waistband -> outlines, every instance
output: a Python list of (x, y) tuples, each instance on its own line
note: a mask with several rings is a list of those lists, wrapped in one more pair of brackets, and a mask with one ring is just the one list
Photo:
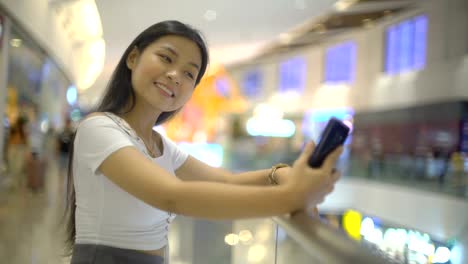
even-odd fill
[(164, 258), (160, 256), (147, 254), (137, 251), (129, 249), (118, 248), (109, 246), (102, 245), (88, 244), (75, 244), (73, 248), (73, 252), (71, 262), (71, 264), (118, 264), (128, 264), (132, 263), (145, 264), (164, 264)]

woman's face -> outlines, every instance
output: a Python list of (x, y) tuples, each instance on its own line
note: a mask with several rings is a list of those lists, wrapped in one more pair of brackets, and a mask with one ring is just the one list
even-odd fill
[(201, 64), (201, 57), (200, 50), (195, 42), (184, 37), (173, 35), (170, 35), (159, 38), (147, 47), (141, 52), (135, 49), (130, 53), (127, 59), (127, 65), (132, 73), (131, 80), (136, 97), (136, 104), (142, 103), (147, 104), (156, 111), (167, 112), (179, 109), (189, 100), (193, 92)]

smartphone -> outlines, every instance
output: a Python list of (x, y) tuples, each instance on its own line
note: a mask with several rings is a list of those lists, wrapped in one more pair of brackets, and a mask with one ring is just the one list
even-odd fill
[(341, 145), (343, 145), (348, 135), (350, 130), (348, 126), (338, 119), (333, 116), (328, 122), (320, 137), (319, 142), (311, 156), (309, 157), (308, 162), (309, 166), (313, 168), (317, 168), (321, 167), (323, 163), (327, 156), (334, 150)]

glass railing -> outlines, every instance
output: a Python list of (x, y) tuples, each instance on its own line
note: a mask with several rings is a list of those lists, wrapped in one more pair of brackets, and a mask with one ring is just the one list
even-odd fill
[(351, 263), (396, 263), (379, 250), (369, 247), (350, 238), (343, 232), (327, 224), (318, 218), (310, 216), (305, 213), (298, 213), (291, 216), (282, 216), (273, 218), (232, 221), (206, 221), (183, 217), (178, 217), (173, 224), (170, 234), (170, 240), (171, 264), (201, 263), (206, 264), (238, 264), (255, 263), (278, 264)]
[(424, 190), (438, 192), (461, 198), (468, 198), (468, 175), (466, 171), (459, 171), (454, 170), (452, 165), (449, 161), (430, 159), (432, 158), (425, 159), (421, 157), (399, 156), (392, 156), (382, 160), (376, 160), (364, 161), (358, 158), (351, 158), (347, 160), (347, 170), (345, 176), (349, 177), (364, 178), (366, 179), (413, 187)]
[[(362, 178), (372, 181), (377, 181), (411, 187), (424, 190), (442, 193), (464, 199), (468, 199), (468, 159), (465, 163), (463, 171), (457, 171), (451, 160), (440, 160), (427, 157), (388, 155), (384, 158), (378, 159), (367, 159), (351, 154), (346, 154), (346, 150), (338, 165), (343, 177)], [(229, 158), (228, 165), (229, 169), (241, 168), (250, 169), (263, 169), (268, 167), (277, 162), (281, 162), (292, 163), (300, 153), (284, 150), (272, 150), (261, 153), (244, 152), (243, 150), (231, 150), (226, 154)], [(252, 141), (251, 146), (256, 144)]]
[[(286, 238), (279, 243), (276, 250), (279, 262), (275, 263), (395, 263), (397, 259), (391, 257), (382, 251), (366, 243), (360, 243), (350, 238), (343, 232), (338, 229), (334, 228), (316, 217), (312, 217), (303, 212), (290, 216), (276, 217), (272, 219), (277, 223), (278, 234), (284, 233)], [(276, 240), (280, 241), (279, 236)]]

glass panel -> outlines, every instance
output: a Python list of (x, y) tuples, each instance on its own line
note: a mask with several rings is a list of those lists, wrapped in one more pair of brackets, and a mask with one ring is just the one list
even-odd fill
[(270, 218), (233, 221), (209, 221), (199, 220), (188, 217), (179, 216), (174, 220), (169, 233), (170, 257), (170, 264), (207, 264), (211, 263), (216, 264), (237, 264), (258, 263), (271, 264), (275, 263), (276, 229), (276, 225)]
[(172, 225), (169, 233), (170, 261), (171, 264), (227, 264), (231, 263), (232, 253), (232, 249), (230, 245), (226, 244), (225, 239), (227, 235), (232, 233), (233, 225), (232, 221), (210, 221), (200, 220), (188, 217), (181, 216), (177, 216)]
[(257, 263), (273, 264), (275, 261), (276, 225), (271, 219), (254, 219), (250, 220), (242, 220), (234, 222), (233, 233), (239, 235), (239, 242), (233, 248), (233, 253), (232, 264)]
[(311, 255), (300, 245), (290, 237), (287, 235), (286, 231), (279, 226), (277, 226), (277, 259), (276, 264), (287, 264), (291, 263), (298, 264), (315, 264), (322, 263), (316, 258)]

